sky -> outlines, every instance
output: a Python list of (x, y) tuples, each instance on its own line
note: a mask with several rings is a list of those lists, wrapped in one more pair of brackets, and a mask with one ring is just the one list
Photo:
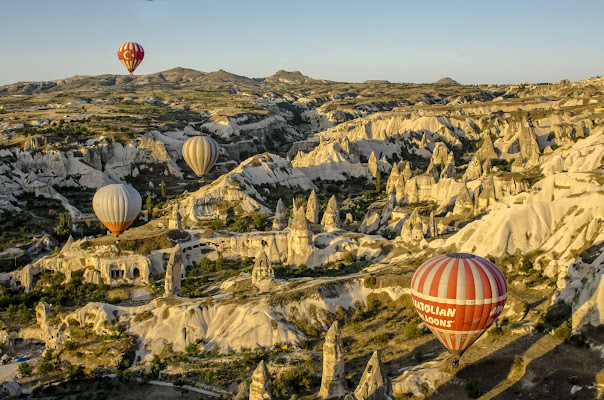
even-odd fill
[(297, 70), (313, 78), (352, 82), (380, 79), (396, 82), (429, 83), (448, 76), (463, 84), (543, 82), (574, 81), (604, 74), (604, 1), (511, 0), (501, 1), (447, 1), (270, 0), (98, 0), (0, 0), (0, 85), (24, 81), (54, 80), (79, 75), (121, 74), (128, 73), (117, 59), (116, 51), (120, 43), (134, 41), (145, 48), (145, 58), (134, 74), (150, 74), (180, 66), (210, 73), (219, 69), (249, 77), (266, 77), (281, 69), (289, 71)]

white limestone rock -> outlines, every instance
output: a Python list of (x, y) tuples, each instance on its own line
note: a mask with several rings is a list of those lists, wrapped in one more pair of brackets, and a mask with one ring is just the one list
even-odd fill
[(254, 372), (252, 376), (252, 382), (250, 386), (249, 400), (270, 400), (273, 398), (271, 393), (270, 386), (270, 375), (263, 359), (258, 365)]
[(165, 295), (172, 295), (181, 296), (181, 282), (183, 270), (182, 259), (182, 253), (181, 248), (179, 244), (177, 244), (170, 253), (170, 257), (168, 263), (166, 267), (165, 282)]
[(322, 226), (325, 231), (332, 231), (341, 229), (341, 224), (339, 212), (339, 207), (335, 195), (332, 195), (329, 201), (325, 212), (321, 221)]
[(378, 352), (376, 350), (369, 361), (358, 385), (354, 392), (354, 394), (357, 400), (392, 400), (393, 396), (391, 383), (386, 373)]
[(261, 251), (257, 256), (255, 261), (255, 265), (252, 271), (252, 284), (256, 285), (258, 283), (264, 280), (274, 278), (274, 271), (272, 267), (271, 263), (264, 251)]
[(303, 206), (296, 210), (291, 226), (287, 241), (288, 245), (288, 250), (287, 263), (291, 265), (298, 265), (305, 264), (314, 250), (314, 246), (312, 240), (312, 234), (309, 223), (307, 219), (304, 207)]
[(306, 209), (306, 216), (308, 220), (311, 224), (318, 224), (319, 222), (318, 211), (318, 206), (317, 201), (316, 192), (313, 190), (310, 195), (307, 202)]
[(280, 231), (284, 229), (288, 226), (288, 221), (285, 207), (283, 203), (282, 199), (279, 199), (276, 206), (275, 217), (273, 223), (273, 229)]
[(197, 191), (189, 194), (179, 203), (181, 212), (184, 216), (188, 217), (188, 221), (195, 221), (221, 215), (223, 209), (217, 203), (227, 202), (234, 207), (239, 206), (243, 212), (259, 211), (271, 215), (271, 211), (266, 207), (261, 193), (257, 192), (256, 185), (280, 185), (291, 188), (295, 187), (305, 190), (316, 190), (315, 186), (308, 177), (297, 169), (292, 167), (288, 161), (274, 154), (264, 153), (250, 158), (244, 161), (237, 167), (227, 174), (223, 175), (212, 183), (203, 187)]
[(327, 332), (323, 348), (323, 369), (321, 387), (318, 396), (321, 399), (327, 399), (340, 398), (346, 394), (347, 390), (344, 355), (340, 330), (338, 322), (336, 320)]

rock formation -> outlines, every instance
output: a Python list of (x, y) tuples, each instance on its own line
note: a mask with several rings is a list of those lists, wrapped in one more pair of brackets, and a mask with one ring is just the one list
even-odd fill
[(339, 208), (335, 194), (330, 199), (328, 203), (327, 207), (322, 219), (321, 223), (325, 231), (330, 231), (337, 230), (341, 229), (341, 223), (339, 213)]
[(397, 194), (396, 188), (394, 188), (384, 206), (381, 213), (381, 217), (380, 224), (383, 225), (390, 219), (394, 210), (396, 206), (397, 202), (396, 198)]
[(304, 207), (299, 207), (294, 215), (290, 231), (287, 238), (288, 248), (287, 263), (291, 265), (296, 265), (305, 264), (314, 249), (312, 242), (312, 233), (310, 229), (310, 225), (307, 219)]
[(422, 240), (424, 237), (424, 233), (423, 224), (420, 217), (419, 213), (418, 208), (415, 208), (407, 220), (403, 224), (401, 231), (401, 236), (404, 242), (416, 242)]
[(426, 171), (426, 174), (432, 175), (434, 179), (437, 183), (440, 177), (440, 173), (433, 160), (431, 160), (429, 165)]
[(318, 212), (318, 208), (317, 201), (316, 192), (313, 190), (310, 195), (307, 202), (306, 211), (306, 216), (310, 223), (313, 224), (317, 224), (319, 223)]
[(496, 203), (496, 197), (493, 179), (491, 176), (488, 176), (483, 183), (482, 191), (481, 192), (477, 199), (477, 211), (485, 209), (490, 205)]
[(537, 141), (534, 128), (531, 126), (521, 126), (520, 131), (518, 135), (518, 145), (523, 159), (527, 161), (535, 161), (539, 159), (540, 151), (539, 145)]
[(428, 226), (428, 236), (433, 237), (434, 237), (438, 236), (438, 232), (437, 227), (434, 216), (434, 212), (431, 212), (429, 219)]
[(442, 142), (437, 142), (432, 152), (431, 162), (435, 164), (439, 164), (442, 165), (446, 163), (448, 159), (448, 149), (446, 145)]
[(392, 168), (386, 184), (386, 192), (389, 193), (396, 187), (397, 183), (400, 179), (400, 175), (398, 166), (396, 162), (395, 161)]
[(267, 279), (274, 278), (274, 271), (270, 262), (265, 252), (261, 251), (256, 258), (254, 267), (252, 271), (252, 284), (255, 284), (263, 280)]
[(466, 185), (464, 183), (456, 199), (455, 205), (453, 211), (454, 215), (460, 213), (473, 210), (474, 206), (474, 203), (471, 197)]
[(47, 319), (50, 314), (50, 307), (48, 303), (44, 302), (39, 302), (35, 309), (36, 315), (36, 320), (41, 330), (45, 331), (47, 328)]
[[(408, 180), (412, 178), (413, 174), (410, 168), (410, 163), (408, 162), (405, 163), (405, 169), (400, 172), (403, 182), (403, 184), (407, 182)], [(400, 168), (400, 162), (399, 164), (399, 170)]]
[(171, 215), (169, 219), (168, 225), (168, 229), (176, 229), (181, 230), (182, 228), (182, 217), (179, 211), (178, 204), (175, 204)]
[(368, 169), (372, 176), (376, 178), (378, 170), (377, 158), (374, 151), (373, 153), (373, 150), (368, 160)]
[(469, 181), (473, 180), (478, 179), (482, 176), (482, 165), (479, 154), (475, 153), (473, 157), (467, 167), (466, 171), (463, 176), (462, 181)]
[(177, 244), (170, 253), (170, 257), (168, 263), (166, 267), (165, 278), (165, 295), (173, 295), (180, 296), (181, 292), (181, 287), (182, 271), (183, 267), (182, 262), (182, 252), (179, 244)]
[(286, 228), (288, 224), (288, 219), (286, 214), (286, 210), (284, 205), (282, 199), (279, 199), (276, 206), (275, 217), (273, 223), (273, 230), (282, 230)]
[(250, 386), (249, 396), (249, 400), (270, 400), (273, 398), (271, 393), (270, 386), (270, 375), (266, 366), (264, 360), (259, 363), (252, 376), (252, 382)]
[(380, 225), (381, 218), (379, 213), (375, 210), (368, 210), (365, 215), (358, 230), (362, 233), (369, 234), (374, 232), (378, 230)]
[(317, 397), (324, 399), (340, 398), (346, 394), (346, 384), (344, 356), (339, 325), (336, 320), (327, 332), (323, 349), (323, 371), (320, 391)]
[(387, 400), (392, 398), (392, 386), (377, 351), (375, 351), (370, 359), (362, 376), (359, 384), (355, 390), (354, 394), (357, 400)]
[(419, 144), (419, 148), (426, 148), (428, 144), (426, 133), (427, 132), (423, 132), (421, 140)]
[(482, 165), (483, 175), (485, 175), (491, 172), (492, 170), (492, 164), (491, 159), (487, 159)]
[(441, 179), (447, 178), (456, 179), (456, 173), (455, 161), (453, 152), (450, 152), (441, 173), (440, 178)]
[(499, 158), (495, 150), (493, 143), (489, 134), (487, 133), (485, 136), (485, 140), (480, 148), (477, 152), (479, 161), (483, 162), (484, 161)]

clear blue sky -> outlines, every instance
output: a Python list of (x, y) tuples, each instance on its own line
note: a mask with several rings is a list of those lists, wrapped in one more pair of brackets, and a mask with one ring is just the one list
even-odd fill
[(179, 66), (208, 72), (220, 69), (250, 77), (265, 77), (279, 69), (296, 70), (315, 78), (356, 82), (372, 79), (384, 79), (394, 82), (432, 82), (447, 76), (466, 84), (484, 83), (555, 82), (564, 78), (576, 80), (604, 74), (604, 1), (488, 1), (466, 1), (246, 0), (233, 1), (179, 0), (0, 0), (0, 85), (20, 81), (53, 80), (77, 75), (120, 74), (127, 73), (117, 59), (116, 51), (121, 42), (134, 41), (143, 45), (146, 55), (135, 74), (149, 74)]

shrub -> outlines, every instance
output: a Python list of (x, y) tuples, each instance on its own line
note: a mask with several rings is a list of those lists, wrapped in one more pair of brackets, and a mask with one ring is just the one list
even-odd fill
[(512, 369), (521, 369), (523, 365), (524, 361), (522, 357), (518, 356), (515, 356), (512, 363)]
[(557, 338), (565, 341), (569, 339), (571, 335), (572, 330), (571, 327), (571, 323), (570, 319), (563, 322), (559, 327), (555, 329), (553, 335)]
[(31, 375), (32, 373), (32, 368), (30, 364), (26, 362), (22, 362), (18, 365), (17, 370), (18, 374), (23, 377), (27, 377)]
[(482, 391), (478, 388), (478, 385), (477, 381), (470, 381), (466, 383), (465, 388), (470, 398), (477, 398), (483, 395)]
[(64, 342), (64, 346), (65, 350), (70, 351), (72, 351), (76, 349), (77, 347), (75, 343), (76, 342), (70, 341), (72, 340), (68, 340)]
[(373, 340), (376, 344), (380, 345), (384, 345), (388, 343), (390, 339), (389, 335), (385, 333), (381, 333), (383, 334), (379, 334), (373, 338)]
[(299, 365), (294, 368), (287, 369), (282, 373), (272, 379), (271, 386), (273, 394), (276, 398), (281, 398), (290, 393), (294, 393), (298, 394), (310, 391), (313, 381), (313, 374), (311, 369)]
[(250, 218), (246, 216), (241, 216), (243, 217), (240, 217), (233, 223), (232, 228), (234, 231), (242, 233), (251, 231), (250, 230)]
[(72, 222), (70, 214), (68, 212), (64, 212), (59, 215), (59, 225), (54, 228), (54, 231), (57, 236), (62, 237), (69, 235), (71, 231)]
[(83, 379), (85, 376), (84, 372), (84, 368), (81, 366), (69, 365), (67, 368), (68, 375), (67, 377), (67, 381), (75, 381)]
[(364, 286), (370, 288), (376, 288), (378, 287), (377, 280), (375, 276), (370, 276), (364, 279)]
[(196, 355), (199, 353), (199, 349), (197, 344), (195, 343), (191, 343), (185, 347), (185, 352), (192, 355)]
[(215, 218), (211, 220), (210, 224), (213, 230), (218, 230), (222, 228), (224, 224), (223, 223), (222, 219), (219, 218)]
[(404, 335), (409, 339), (414, 339), (419, 337), (423, 335), (421, 331), (415, 323), (410, 323), (405, 326), (404, 331)]
[(53, 365), (49, 360), (44, 360), (44, 359), (37, 365), (37, 370), (39, 374), (44, 375), (48, 374), (55, 369)]
[(357, 258), (355, 253), (351, 252), (349, 252), (345, 254), (344, 260), (347, 264), (351, 264), (355, 262), (356, 262)]
[(491, 329), (490, 329), (488, 333), (492, 336), (499, 337), (503, 336), (504, 332), (502, 328), (500, 327), (495, 327)]
[(268, 226), (268, 222), (267, 215), (264, 213), (255, 213), (252, 218), (252, 222), (256, 229), (264, 231), (267, 227)]
[(215, 272), (216, 270), (215, 264), (206, 257), (203, 257), (199, 262), (199, 267), (203, 270), (207, 272)]

